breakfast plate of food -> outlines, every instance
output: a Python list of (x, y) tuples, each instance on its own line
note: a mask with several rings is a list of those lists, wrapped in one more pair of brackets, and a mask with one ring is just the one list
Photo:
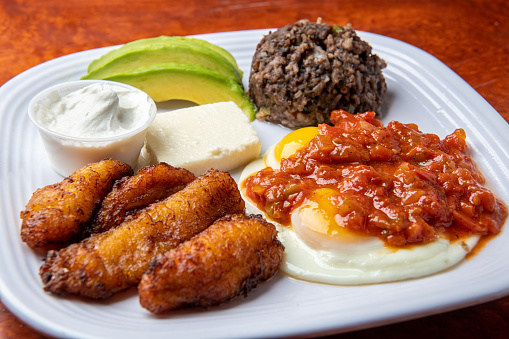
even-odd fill
[[(355, 32), (351, 26), (329, 26), (301, 21), (286, 28), (205, 34), (191, 37), (160, 37), (76, 53), (43, 63), (16, 76), (0, 88), (1, 164), (0, 294), (2, 302), (23, 321), (39, 331), (55, 337), (123, 338), (182, 336), (192, 338), (288, 337), (340, 333), (436, 314), (505, 296), (509, 293), (507, 218), (509, 163), (509, 124), (471, 87), (438, 59), (409, 44), (369, 32)], [(144, 138), (135, 145), (136, 158), (90, 160), (85, 137), (68, 142), (61, 134), (79, 125), (72, 133), (95, 133), (99, 127), (80, 110), (61, 120), (60, 131), (51, 130), (61, 117), (55, 113), (80, 105), (83, 96), (90, 96), (114, 128), (131, 137), (142, 131)], [(132, 98), (122, 102), (119, 92), (138, 98), (138, 88), (147, 93), (147, 107), (157, 106), (157, 114), (132, 128), (118, 112), (137, 112)], [(117, 135), (92, 135), (95, 152), (106, 142), (125, 142)], [(60, 86), (82, 86), (63, 93)], [(50, 110), (52, 119), (42, 119)], [(159, 59), (169, 53), (172, 60)]]

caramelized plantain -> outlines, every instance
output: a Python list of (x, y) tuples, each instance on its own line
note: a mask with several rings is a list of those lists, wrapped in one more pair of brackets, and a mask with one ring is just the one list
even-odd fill
[(91, 234), (94, 233), (101, 233), (119, 225), (129, 217), (133, 217), (140, 210), (153, 203), (161, 200), (169, 196), (182, 189), (189, 183), (195, 179), (194, 174), (187, 170), (182, 168), (176, 168), (165, 163), (158, 163), (158, 164), (142, 168), (133, 176), (129, 177), (125, 177), (115, 183), (113, 188), (103, 201), (99, 210), (89, 226), (87, 226), (86, 232)]
[(274, 225), (266, 221), (260, 216), (246, 216), (238, 214), (226, 216), (218, 220), (206, 230), (188, 241), (162, 255), (158, 255), (151, 264), (149, 270), (144, 274), (138, 287), (141, 305), (152, 312), (161, 313), (165, 311), (194, 306), (206, 307), (221, 304), (241, 294), (246, 294), (260, 282), (271, 278), (277, 271), (283, 256), (284, 247), (277, 239), (277, 232)]
[(79, 169), (59, 183), (47, 186), (36, 190), (20, 215), (22, 222), (20, 234), (22, 239), (29, 247), (34, 248), (54, 244), (61, 244), (72, 240), (81, 235), (85, 224), (89, 222), (105, 197), (110, 191), (116, 180), (128, 175), (132, 175), (133, 171), (129, 165), (122, 162), (110, 159), (106, 159), (99, 162), (89, 164)]

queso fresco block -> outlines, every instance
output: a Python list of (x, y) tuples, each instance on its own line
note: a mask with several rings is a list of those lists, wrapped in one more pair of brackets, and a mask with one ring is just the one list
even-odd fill
[(248, 118), (234, 102), (223, 102), (198, 106), (158, 114), (148, 129), (146, 139), (146, 149), (150, 154), (155, 162), (165, 162), (176, 167), (184, 167), (199, 176), (211, 167), (222, 171), (228, 171), (238, 167), (258, 157), (261, 149), (261, 143), (255, 129), (251, 125)]

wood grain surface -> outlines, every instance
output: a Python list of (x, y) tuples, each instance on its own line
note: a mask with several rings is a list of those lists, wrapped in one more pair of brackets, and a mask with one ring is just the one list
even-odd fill
[[(407, 0), (315, 1), (280, 0), (272, 1), (224, 0), (199, 1), (195, 0), (179, 1), (150, 0), (142, 1), (108, 0), (0, 0), (0, 85), (22, 72), (45, 61), (79, 51), (124, 43), (137, 39), (165, 35), (184, 35), (252, 29), (280, 27), (303, 18), (314, 20), (320, 16), (325, 22), (340, 24), (352, 23), (354, 29), (381, 34), (409, 43), (430, 53), (443, 62), (476, 90), (509, 122), (509, 65), (507, 61), (509, 49), (509, 3), (505, 0), (439, 0), (417, 1)], [(500, 299), (459, 310), (395, 324), (336, 335), (326, 334), (333, 338), (401, 338), (409, 335), (413, 338), (504, 338), (509, 336), (509, 296)], [(0, 338), (19, 338), (38, 339), (47, 338), (21, 322), (0, 303)]]

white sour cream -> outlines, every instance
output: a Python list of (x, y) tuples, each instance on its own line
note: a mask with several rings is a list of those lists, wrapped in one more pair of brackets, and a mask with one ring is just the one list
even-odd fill
[(105, 83), (96, 83), (62, 96), (52, 95), (46, 103), (35, 108), (41, 124), (51, 131), (64, 135), (82, 138), (99, 138), (117, 136), (136, 129), (144, 124), (147, 119), (147, 112), (150, 107), (149, 97), (145, 93)]
[(154, 102), (145, 92), (125, 84), (101, 80), (78, 80), (58, 84), (46, 89), (35, 96), (29, 104), (28, 111), (30, 118), (38, 128), (50, 162), (53, 168), (63, 176), (68, 176), (77, 169), (87, 164), (107, 158), (111, 158), (128, 163), (134, 168), (137, 164), (140, 151), (143, 145), (147, 129), (157, 114), (157, 108)]

